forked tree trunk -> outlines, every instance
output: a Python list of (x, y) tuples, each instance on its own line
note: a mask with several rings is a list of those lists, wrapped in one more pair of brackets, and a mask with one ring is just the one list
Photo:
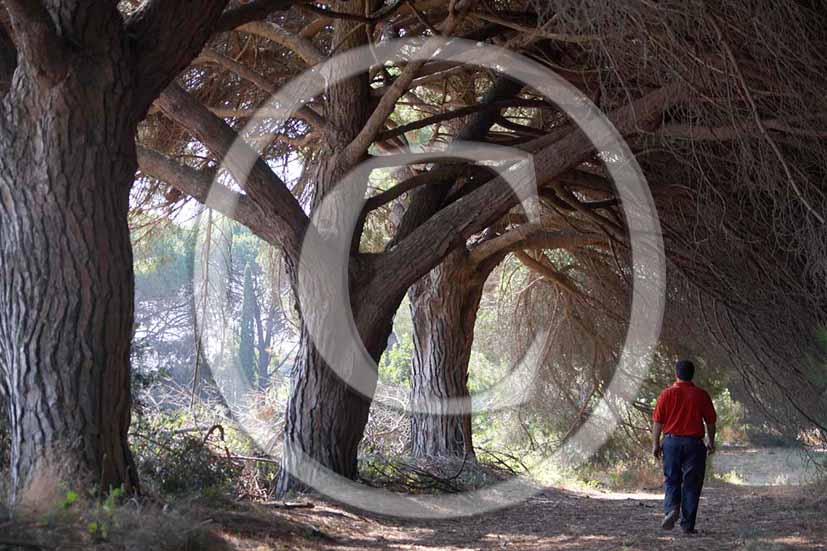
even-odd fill
[(414, 354), (412, 362), (412, 385), (411, 454), (417, 457), (474, 457), (471, 421), (471, 402), (468, 386), (468, 371), (474, 335), (475, 323), (485, 281), (493, 266), (480, 268), (469, 262), (465, 250), (461, 249), (450, 255), (436, 268), (416, 283), (409, 292), (413, 325)]
[[(355, 391), (334, 372), (319, 352), (307, 328), (308, 316), (327, 316), (326, 309), (331, 301), (323, 292), (312, 298), (312, 304), (301, 304), (302, 328), (299, 349), (292, 377), (292, 385), (285, 416), (285, 434), (281, 472), (276, 491), (282, 495), (288, 492), (308, 490), (307, 486), (295, 476), (301, 467), (322, 468), (351, 479), (357, 476), (357, 451), (368, 417), (373, 393), (362, 395)], [(334, 154), (321, 154), (315, 169), (315, 190), (313, 210), (317, 211), (325, 200), (338, 200), (327, 196), (352, 167), (346, 166), (337, 155), (353, 140), (362, 128), (369, 114), (369, 107), (364, 99), (370, 97), (368, 74), (363, 74), (342, 80), (328, 88), (328, 102), (325, 115), (330, 124), (324, 149)], [(360, 24), (349, 20), (337, 20), (332, 41), (342, 52), (367, 44), (367, 35)], [(392, 316), (383, 322), (369, 323), (360, 328), (362, 339), (371, 354), (377, 362), (391, 328)], [(357, 14), (364, 13), (364, 3), (372, 0), (334, 2), (335, 10)], [(340, 221), (331, 219), (345, 215), (347, 207), (329, 209), (327, 222), (336, 227)], [(360, 283), (350, 281), (352, 297), (360, 293)], [(296, 270), (290, 269), (293, 289), (298, 289)], [(364, 197), (367, 181), (362, 189), (352, 193)], [(354, 315), (358, 318), (358, 302), (354, 300)], [(324, 261), (320, 258), (319, 269), (325, 271)], [(343, 69), (337, 66), (332, 71)]]
[[(337, 376), (316, 350), (304, 326), (285, 419), (285, 435), (281, 474), (277, 487), (278, 493), (306, 490), (306, 486), (289, 473), (297, 471), (302, 456), (335, 474), (354, 479), (357, 474), (357, 452), (367, 421), (373, 394), (371, 389), (364, 395), (359, 394)], [(316, 208), (319, 202), (352, 167), (342, 166), (337, 160), (336, 153), (344, 149), (364, 125), (370, 111), (370, 91), (366, 74), (330, 87), (325, 115), (330, 124), (322, 161), (316, 176)], [(364, 346), (375, 362), (379, 361), (392, 329), (394, 315), (406, 292), (391, 283), (377, 283), (375, 288), (357, 253), (350, 257), (351, 273), (361, 273), (363, 277), (351, 277), (350, 288), (352, 310)], [(340, 52), (366, 44), (367, 37), (359, 27), (361, 23), (338, 18), (332, 42)], [(417, 208), (407, 227), (399, 231), (405, 236), (434, 212), (444, 198), (446, 186), (435, 186), (441, 191)], [(460, 138), (470, 140), (483, 138), (495, 119), (489, 112), (474, 118)], [(329, 300), (319, 295), (308, 308), (302, 309), (302, 315), (326, 316)], [(337, 1), (332, 7), (336, 11), (360, 15), (364, 13), (362, 2)], [(510, 83), (497, 86), (491, 94), (497, 98), (519, 91), (521, 85)], [(366, 0), (375, 10), (380, 3), (375, 0)], [(373, 372), (371, 384), (375, 385), (377, 374)], [(333, 209), (331, 216), (339, 216), (338, 210)], [(359, 196), (364, 197), (366, 182)]]
[(67, 78), (53, 86), (37, 86), (37, 80), (16, 78), (4, 103), (0, 137), (0, 360), (10, 419), (12, 500), (19, 498), (37, 481), (50, 485), (88, 475), (105, 490), (124, 485), (129, 491), (138, 484), (127, 442), (131, 400), (129, 357), (133, 318), (133, 275), (131, 245), (127, 222), (129, 191), (136, 167), (133, 120), (127, 55), (115, 45), (104, 59), (84, 59)]

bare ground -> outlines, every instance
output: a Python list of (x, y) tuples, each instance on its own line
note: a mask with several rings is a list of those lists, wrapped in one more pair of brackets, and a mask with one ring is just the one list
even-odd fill
[(351, 550), (355, 549), (448, 550), (488, 549), (533, 550), (690, 550), (827, 550), (827, 499), (804, 487), (748, 487), (715, 482), (706, 487), (702, 498), (697, 536), (685, 536), (678, 530), (667, 532), (660, 530), (661, 496), (655, 493), (628, 494), (592, 492), (586, 493), (550, 489), (516, 507), (476, 517), (444, 521), (415, 521), (383, 517), (349, 509), (325, 501), (316, 501), (312, 509), (272, 510), (275, 524), (303, 527), (299, 532), (287, 537), (283, 534), (237, 533), (238, 526), (231, 522), (225, 523), (222, 535), (231, 547), (244, 550), (300, 549)]
[(161, 550), (175, 551), (364, 550), (459, 550), (484, 549), (535, 550), (720, 550), (783, 551), (827, 550), (827, 485), (791, 485), (809, 478), (799, 455), (789, 450), (758, 450), (728, 449), (715, 455), (709, 470), (740, 486), (714, 479), (706, 485), (701, 502), (697, 536), (685, 536), (677, 529), (668, 533), (660, 530), (662, 495), (657, 487), (636, 492), (580, 491), (546, 488), (524, 503), (503, 510), (467, 518), (425, 521), (394, 518), (365, 512), (323, 500), (306, 500), (310, 508), (285, 508), (228, 501), (219, 503), (192, 502), (173, 510), (145, 505), (134, 511), (126, 505), (114, 518), (103, 514), (103, 521), (112, 526), (112, 532), (100, 542), (89, 536), (89, 520), (101, 520), (100, 510), (93, 516), (76, 513), (72, 522), (46, 522), (41, 517), (0, 522), (0, 551), (25, 549), (126, 551)]

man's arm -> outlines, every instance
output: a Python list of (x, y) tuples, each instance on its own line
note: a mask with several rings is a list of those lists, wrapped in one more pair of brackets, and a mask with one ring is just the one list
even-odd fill
[(707, 430), (708, 438), (707, 450), (709, 455), (715, 453), (715, 447), (716, 425), (713, 421), (712, 423), (707, 422), (706, 425)]
[[(652, 451), (653, 455), (656, 459), (660, 459), (662, 454), (661, 439), (662, 427), (663, 427), (662, 423), (654, 422), (652, 435), (653, 439), (653, 444)], [(714, 424), (713, 426), (713, 435), (714, 433)]]
[(707, 430), (708, 439), (707, 450), (710, 455), (715, 452), (715, 442), (716, 430), (717, 414), (712, 400), (708, 393), (706, 393), (706, 407), (703, 415)]

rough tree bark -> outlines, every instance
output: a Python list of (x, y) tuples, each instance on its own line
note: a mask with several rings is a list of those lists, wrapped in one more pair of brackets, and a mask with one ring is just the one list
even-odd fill
[(102, 487), (126, 485), (129, 489), (137, 483), (125, 438), (130, 419), (129, 355), (133, 315), (132, 255), (127, 224), (129, 186), (135, 171), (133, 125), (128, 110), (115, 110), (129, 101), (131, 87), (122, 44), (113, 45), (113, 58), (97, 66), (103, 78), (86, 80), (68, 79), (45, 91), (29, 79), (16, 78), (3, 115), (0, 149), (0, 280), (3, 307), (0, 311), (0, 352), (8, 398), (12, 444), (12, 487), (24, 488), (48, 468), (57, 469), (56, 475), (86, 470), (99, 472)]
[[(414, 410), (411, 420), (411, 454), (417, 457), (474, 457), (471, 424), (471, 402), (468, 386), (468, 370), (478, 309), (489, 268), (479, 269), (468, 258), (465, 248), (453, 252), (436, 268), (413, 285), (409, 292), (413, 325), (414, 354), (412, 361), (412, 390), (411, 399)], [(463, 412), (457, 412), (451, 403), (464, 405)]]
[[(355, 478), (357, 474), (357, 449), (368, 418), (371, 397), (361, 395), (338, 377), (321, 355), (307, 328), (307, 316), (327, 316), (326, 305), (331, 301), (320, 295), (313, 305), (301, 304), (302, 330), (297, 360), (285, 416), (285, 436), (281, 474), (278, 486), (279, 493), (305, 489), (305, 485), (292, 475), (300, 468), (303, 457), (348, 478)], [(368, 74), (361, 74), (329, 87), (327, 108), (325, 114), (329, 127), (322, 150), (336, 152), (332, 155), (320, 154), (315, 171), (315, 190), (313, 210), (317, 210), (323, 201), (336, 200), (328, 195), (353, 166), (341, 154), (362, 129), (370, 114), (369, 105), (363, 100), (370, 95)], [(367, 35), (363, 25), (344, 19), (336, 22), (333, 39), (341, 52), (367, 44)], [(389, 333), (390, 320), (373, 320), (359, 328), (370, 353), (377, 361)], [(335, 2), (335, 9), (342, 13), (365, 14), (365, 0), (357, 2)], [(352, 295), (357, 295), (362, 284), (357, 275), (349, 283)], [(297, 272), (292, 270), (291, 277), (293, 285), (297, 289)], [(353, 302), (354, 314), (358, 318), (359, 302)], [(365, 187), (357, 192), (364, 197), (367, 181)]]
[[(362, 395), (340, 380), (320, 356), (307, 334), (303, 331), (294, 384), (287, 410), (283, 467), (278, 489), (280, 493), (306, 488), (288, 473), (297, 467), (297, 450), (320, 465), (348, 478), (357, 477), (357, 452), (368, 418), (373, 393)], [(353, 250), (350, 259), (350, 282), (351, 306), (356, 324), (366, 350), (377, 364), (385, 348), (393, 325), (393, 317), (404, 296), (405, 286), (375, 282), (372, 261)], [(351, 146), (370, 116), (367, 81), (360, 77), (333, 88), (330, 93), (326, 117), (333, 129), (349, 128), (349, 133), (333, 133), (330, 151), (346, 151), (345, 146)], [(350, 163), (356, 162), (333, 155), (322, 162), (316, 178), (317, 202), (352, 167)], [(474, 116), (459, 138), (466, 140), (484, 138), (495, 119), (491, 113)], [(336, 28), (344, 46), (352, 48), (367, 43), (361, 32), (353, 32), (353, 22), (338, 21)], [(486, 97), (486, 102), (519, 92), (521, 85), (504, 78)], [(315, 307), (304, 311), (303, 315), (326, 315), (323, 308)], [(433, 201), (435, 210), (449, 184), (433, 186), (439, 190), (440, 199)], [(354, 8), (341, 3), (340, 10)], [(366, 186), (358, 192), (364, 196)]]
[(471, 425), (471, 401), (468, 386), (468, 373), (476, 320), (485, 283), (492, 272), (510, 252), (520, 253), (522, 249), (540, 249), (573, 248), (601, 243), (602, 237), (572, 230), (551, 230), (539, 224), (526, 224), (501, 235), (491, 230), (468, 251), (464, 246), (449, 254), (442, 263), (414, 284), (409, 291), (413, 324), (413, 337), (415, 348), (412, 364), (412, 403), (414, 407), (411, 422), (411, 454), (417, 457), (451, 457), (474, 458), (474, 452)]
[[(409, 291), (413, 324), (415, 352), (412, 361), (412, 405), (427, 412), (413, 413), (411, 421), (411, 452), (413, 456), (465, 457), (474, 456), (470, 414), (452, 414), (444, 400), (466, 401), (470, 413), (470, 397), (467, 386), (468, 372), (476, 316), (485, 280), (499, 261), (487, 262), (481, 267), (469, 259), (465, 247), (461, 247), (446, 257), (440, 265), (414, 284)], [(404, 237), (415, 227), (421, 224), (441, 207), (451, 188), (447, 185), (432, 185), (416, 190), (402, 223), (400, 237)], [(494, 110), (474, 116), (458, 136), (458, 140), (470, 141), (483, 139), (494, 122), (499, 111)], [(514, 96), (522, 90), (522, 84), (504, 76), (498, 79), (483, 98), (483, 103), (491, 103)]]
[(129, 356), (133, 321), (133, 287), (132, 254), (127, 222), (129, 191), (136, 167), (135, 130), (153, 98), (201, 49), (226, 2), (202, 2), (198, 10), (165, 0), (147, 2), (131, 20), (124, 21), (114, 2), (99, 3), (93, 8), (78, 0), (6, 1), (17, 51), (10, 52), (11, 40), (0, 40), (4, 60), (16, 55), (14, 73), (0, 76), (0, 82), (10, 82), (0, 106), (0, 368), (11, 431), (11, 500), (18, 503), (36, 485), (88, 478), (103, 491), (122, 486), (128, 491), (137, 490), (138, 481), (127, 442), (131, 400)]

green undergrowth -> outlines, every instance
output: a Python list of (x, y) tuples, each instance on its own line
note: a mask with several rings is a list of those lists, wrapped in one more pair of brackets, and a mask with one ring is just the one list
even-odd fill
[(107, 498), (98, 498), (94, 489), (85, 493), (80, 490), (64, 490), (49, 503), (39, 503), (36, 510), (20, 510), (3, 523), (4, 530), (0, 535), (0, 549), (41, 549), (115, 551), (228, 551), (248, 543), (258, 550), (261, 541), (276, 541), (291, 548), (330, 538), (314, 526), (284, 515), (275, 514), (273, 507), (267, 504), (236, 500), (225, 494), (152, 497), (130, 497), (119, 491), (112, 492)]
[(169, 502), (163, 503), (144, 498), (128, 498), (118, 489), (103, 499), (96, 498), (96, 491), (65, 490), (51, 503), (38, 503), (36, 510), (22, 510), (15, 512), (12, 518), (6, 522), (0, 540), (0, 549), (31, 548), (74, 550), (90, 549), (136, 551), (150, 550), (171, 551), (221, 551), (230, 548), (204, 515), (193, 511), (192, 501)]

